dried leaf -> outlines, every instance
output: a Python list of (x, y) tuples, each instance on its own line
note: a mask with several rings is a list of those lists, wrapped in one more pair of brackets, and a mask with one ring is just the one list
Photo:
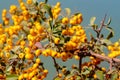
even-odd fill
[(65, 8), (66, 14), (68, 16), (69, 16), (71, 12), (70, 8)]
[(92, 24), (93, 26), (96, 19), (96, 17), (91, 17), (90, 22), (90, 27)]
[(98, 70), (95, 72), (99, 80), (104, 80), (104, 76), (103, 71)]

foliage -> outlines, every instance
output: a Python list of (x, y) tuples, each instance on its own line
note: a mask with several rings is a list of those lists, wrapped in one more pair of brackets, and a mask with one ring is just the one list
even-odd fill
[[(105, 23), (106, 18), (106, 14), (102, 21), (100, 26), (96, 24), (95, 23), (96, 17), (92, 17), (90, 21), (89, 28), (93, 30), (96, 34), (96, 35), (90, 35), (90, 40), (88, 40), (86, 34), (85, 29), (86, 28), (81, 25), (82, 20), (83, 22), (83, 17), (82, 13), (77, 13), (71, 14), (71, 12), (69, 8), (65, 8), (64, 12), (65, 14), (60, 13), (62, 12), (62, 11), (60, 2), (57, 2), (55, 6), (50, 6), (52, 5), (48, 4), (48, 0), (45, 0), (45, 2), (39, 2), (35, 0), (25, 0), (27, 1), (18, 0), (19, 4), (19, 6), (13, 5), (11, 5), (9, 10), (3, 9), (2, 14), (2, 19), (3, 23), (0, 24), (0, 79), (5, 79), (10, 80), (14, 79), (23, 80), (42, 80), (46, 78), (49, 73), (49, 71), (44, 67), (44, 63), (41, 61), (40, 56), (42, 55), (46, 57), (46, 59), (49, 55), (53, 61), (54, 65), (56, 69), (57, 75), (52, 77), (55, 80), (86, 80), (90, 79), (99, 80), (119, 80), (120, 78), (120, 70), (119, 72), (120, 66), (120, 60), (116, 58), (116, 57), (120, 55), (120, 42), (118, 41), (114, 43), (113, 43), (109, 40), (114, 36), (114, 32), (112, 28), (109, 26), (111, 22), (111, 18), (109, 19), (107, 23)], [(61, 65), (57, 63), (56, 59), (60, 59), (64, 62), (65, 62), (70, 59), (75, 59), (79, 62), (78, 66), (73, 64), (72, 66), (71, 64), (71, 70), (67, 69), (67, 66), (61, 66)], [(104, 61), (105, 61), (109, 62), (110, 66), (108, 70), (103, 67), (100, 67), (99, 64)], [(86, 57), (90, 57), (90, 61), (86, 62), (82, 62), (82, 59)], [(103, 29), (109, 31), (109, 33), (106, 37), (102, 32)], [(108, 51), (108, 55), (104, 55), (104, 51), (105, 47)], [(111, 68), (114, 67), (114, 69)]]

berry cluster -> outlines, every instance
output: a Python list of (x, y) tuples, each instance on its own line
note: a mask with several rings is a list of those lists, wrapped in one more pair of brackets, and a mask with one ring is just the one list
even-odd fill
[(61, 11), (61, 9), (60, 4), (61, 6), (60, 2), (57, 2), (56, 4), (52, 9), (53, 18), (56, 19), (57, 19)]
[(108, 57), (112, 58), (116, 57), (120, 55), (120, 43), (118, 42), (116, 42), (112, 45), (108, 46), (108, 50), (111, 52), (108, 54)]

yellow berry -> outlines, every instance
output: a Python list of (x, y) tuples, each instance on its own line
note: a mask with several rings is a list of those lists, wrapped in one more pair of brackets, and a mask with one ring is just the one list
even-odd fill
[(26, 43), (23, 39), (20, 43), (20, 45), (25, 46), (25, 42)]
[(77, 60), (79, 60), (81, 58), (77, 55), (76, 55), (73, 57)]
[(0, 54), (0, 57), (4, 57), (4, 53), (2, 51)]
[(35, 52), (35, 55), (38, 56), (40, 55), (42, 51), (39, 49), (38, 48)]
[(10, 53), (8, 51), (6, 54), (7, 59), (8, 58), (10, 58)]
[(83, 18), (82, 17), (82, 14), (78, 14), (77, 17), (79, 19)]
[(30, 33), (32, 36), (36, 36), (37, 34), (35, 30), (36, 29), (30, 29)]
[(22, 80), (24, 77), (22, 73), (18, 78), (18, 80)]
[(46, 69), (44, 70), (43, 71), (44, 74), (48, 74), (48, 70)]
[(19, 58), (23, 59), (24, 55), (24, 53), (20, 53), (19, 56)]
[(27, 3), (28, 4), (32, 4), (32, 1), (34, 0), (27, 0), (26, 4)]
[(54, 57), (58, 54), (57, 53), (56, 51), (51, 51), (51, 56)]
[(40, 64), (37, 63), (33, 64), (33, 65), (32, 69), (36, 69), (39, 65)]
[(40, 58), (37, 58), (36, 60), (36, 64), (37, 62), (38, 64), (41, 62)]
[(24, 78), (26, 78), (26, 79), (30, 76), (28, 75), (30, 74), (27, 73), (23, 74)]
[(106, 70), (104, 67), (100, 68), (103, 69), (101, 70), (105, 72)]
[(57, 2), (56, 5), (58, 7), (60, 7), (61, 3), (59, 2)]
[(70, 20), (70, 24), (75, 25), (76, 24), (75, 20), (71, 19)]
[(60, 38), (55, 38), (54, 41), (55, 44), (59, 44), (60, 40)]
[(93, 60), (95, 58), (92, 56), (90, 56), (90, 59)]
[(70, 20), (66, 17), (65, 16), (62, 20), (63, 25), (64, 24), (67, 24), (69, 21)]
[(30, 51), (30, 48), (26, 47), (24, 50), (25, 53), (30, 53), (31, 49)]
[(94, 79), (97, 79), (97, 75), (95, 73), (93, 76)]
[(39, 79), (35, 76), (30, 80), (37, 80)]
[(33, 59), (34, 57), (35, 56), (31, 53), (26, 53), (25, 58), (28, 59)]
[(34, 72), (30, 72), (32, 73), (29, 73), (29, 78), (27, 79), (30, 79), (35, 75)]

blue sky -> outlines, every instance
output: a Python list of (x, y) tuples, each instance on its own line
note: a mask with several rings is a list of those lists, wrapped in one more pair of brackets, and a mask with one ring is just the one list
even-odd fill
[[(115, 32), (115, 37), (111, 40), (114, 41), (115, 41), (119, 39), (120, 37), (119, 33), (120, 29), (120, 9), (119, 11), (120, 5), (120, 0), (48, 0), (50, 4), (54, 4), (53, 5), (58, 1), (62, 3), (61, 4), (62, 8), (71, 8), (72, 13), (77, 12), (78, 12), (78, 11), (82, 13), (84, 17), (84, 20), (82, 24), (83, 26), (87, 26), (89, 23), (89, 21), (92, 16), (96, 16), (97, 18), (96, 23), (100, 24), (100, 22), (104, 16), (106, 14), (107, 14), (107, 18), (111, 17), (112, 18), (112, 22), (111, 25)], [(0, 3), (0, 14), (2, 10), (2, 9), (6, 8), (9, 9), (9, 6), (12, 4), (17, 4), (17, 0), (2, 0)], [(52, 65), (54, 64), (49, 62), (51, 59), (50, 58), (48, 59), (43, 58), (45, 57), (40, 57), (45, 61), (46, 65), (45, 63), (46, 66)], [(53, 80), (51, 78), (51, 76), (55, 75), (54, 71), (55, 71), (54, 67), (50, 67), (49, 70), (53, 73), (51, 73), (49, 77), (48, 75), (49, 80)], [(75, 61), (73, 59), (71, 62), (71, 60), (67, 62), (66, 65), (70, 65), (70, 64)], [(41, 1), (45, 1), (43, 0), (38, 0)], [(59, 62), (60, 64), (61, 62), (60, 60)], [(66, 63), (62, 63), (63, 64), (64, 64)], [(46, 80), (48, 80), (47, 78)]]

